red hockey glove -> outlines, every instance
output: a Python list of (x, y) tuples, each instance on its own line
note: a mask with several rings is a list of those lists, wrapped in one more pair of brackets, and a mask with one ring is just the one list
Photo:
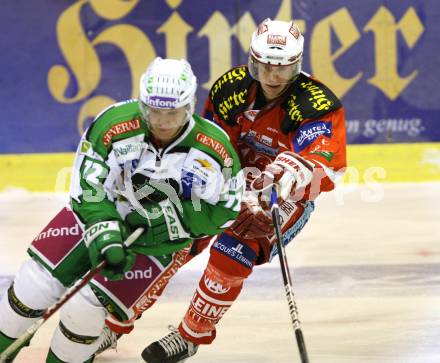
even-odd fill
[(252, 190), (257, 193), (262, 193), (261, 198), (260, 196), (262, 202), (269, 203), (271, 190), (275, 183), (279, 188), (279, 195), (282, 200), (286, 200), (291, 193), (296, 190), (307, 186), (312, 181), (314, 167), (311, 163), (295, 153), (287, 151), (279, 154), (271, 164), (267, 165), (261, 176), (255, 179), (251, 185)]
[(258, 203), (257, 197), (252, 193), (245, 193), (242, 200), (241, 209), (240, 213), (234, 223), (230, 228), (236, 235), (246, 239), (262, 238), (270, 236), (274, 233), (274, 229), (272, 219), (269, 213), (262, 209), (262, 208)]

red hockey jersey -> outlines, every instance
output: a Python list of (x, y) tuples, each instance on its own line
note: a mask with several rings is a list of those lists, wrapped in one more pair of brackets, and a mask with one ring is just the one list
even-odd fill
[(267, 164), (274, 160), (279, 153), (289, 150), (295, 152), (315, 165), (314, 177), (312, 182), (302, 195), (304, 199), (313, 200), (320, 192), (332, 190), (337, 176), (342, 173), (346, 165), (345, 113), (342, 104), (329, 88), (317, 80), (303, 73), (276, 99), (269, 102), (260, 102), (262, 93), (259, 83), (250, 76), (247, 66), (234, 67), (224, 74), (213, 84), (205, 105), (204, 116), (218, 123), (228, 134), (241, 159), (243, 169), (255, 167), (262, 171)]

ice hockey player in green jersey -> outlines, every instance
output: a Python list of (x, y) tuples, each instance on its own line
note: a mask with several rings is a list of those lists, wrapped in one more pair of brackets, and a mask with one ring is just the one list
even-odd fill
[[(156, 58), (140, 79), (140, 98), (114, 104), (100, 113), (83, 136), (78, 147), (72, 175), (69, 205), (62, 209), (36, 237), (28, 249), (31, 259), (23, 263), (13, 282), (0, 300), (0, 354), (18, 338), (84, 274), (103, 260), (107, 262), (105, 268), (91, 280), (89, 284), (67, 302), (60, 311), (60, 320), (52, 339), (46, 362), (50, 363), (71, 362), (75, 363), (92, 362), (96, 351), (105, 338), (104, 330), (105, 322), (112, 325), (112, 330), (125, 333), (123, 324), (134, 320), (158, 299), (170, 279), (191, 256), (191, 247), (194, 239), (218, 234), (231, 225), (239, 212), (244, 183), (239, 159), (226, 134), (218, 126), (194, 114), (197, 83), (188, 61)], [(144, 227), (144, 232), (129, 248), (125, 248), (123, 242), (137, 227)], [(6, 360), (13, 362), (16, 352)]]

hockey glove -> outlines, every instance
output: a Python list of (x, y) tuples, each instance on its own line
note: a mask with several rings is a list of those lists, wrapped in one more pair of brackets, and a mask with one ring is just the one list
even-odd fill
[(262, 208), (259, 204), (257, 196), (251, 192), (246, 192), (243, 197), (242, 201), (240, 214), (230, 228), (235, 235), (246, 239), (250, 239), (268, 237), (272, 237), (274, 230), (272, 219), (269, 213)]
[(267, 165), (261, 176), (257, 178), (252, 182), (251, 187), (255, 193), (262, 192), (261, 200), (268, 204), (270, 197), (271, 190), (275, 183), (279, 188), (279, 195), (282, 200), (286, 200), (291, 193), (301, 188), (304, 188), (311, 183), (314, 169), (313, 164), (297, 154), (288, 151), (279, 154), (273, 162)]
[(168, 200), (165, 200), (158, 203), (149, 203), (143, 205), (144, 210), (141, 214), (137, 211), (129, 213), (126, 217), (126, 222), (131, 228), (143, 227), (147, 230), (138, 238), (138, 243), (150, 246), (160, 245), (165, 242), (184, 239), (190, 237), (189, 233), (187, 233), (180, 221), (180, 218), (175, 206)]
[(83, 236), (83, 240), (88, 248), (89, 256), (93, 269), (104, 259), (107, 263), (101, 271), (101, 274), (111, 280), (122, 280), (124, 273), (131, 269), (135, 261), (135, 254), (124, 248), (123, 243), (123, 234), (120, 227), (120, 223), (116, 221), (106, 221), (96, 223), (87, 228)]
[(148, 203), (157, 203), (164, 200), (169, 199), (174, 201), (178, 199), (179, 187), (179, 183), (175, 180), (171, 178), (166, 179), (162, 180), (152, 179), (146, 175), (144, 175), (145, 171), (144, 170), (140, 170), (132, 176), (132, 180), (133, 188), (136, 194), (136, 198), (141, 204)]

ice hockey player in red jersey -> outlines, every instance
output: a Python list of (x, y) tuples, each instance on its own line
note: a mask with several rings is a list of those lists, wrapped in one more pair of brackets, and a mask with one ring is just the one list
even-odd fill
[[(210, 249), (209, 261), (186, 313), (179, 327), (163, 338), (149, 345), (142, 353), (143, 360), (148, 363), (170, 363), (181, 362), (196, 352), (198, 345), (211, 343), (216, 338), (216, 325), (238, 297), (245, 279), (252, 273), (253, 267), (270, 261), (277, 252), (274, 242), (274, 230), (268, 207), (261, 192), (268, 185), (277, 184), (279, 189), (283, 237), (284, 245), (293, 240), (307, 222), (314, 208), (314, 200), (320, 193), (333, 190), (337, 176), (342, 173), (346, 165), (345, 118), (343, 105), (327, 86), (301, 70), (304, 39), (295, 23), (266, 19), (259, 26), (252, 36), (247, 66), (235, 67), (223, 74), (212, 86), (205, 108), (205, 117), (213, 120), (227, 132), (240, 157), (247, 176), (247, 190), (243, 199), (240, 215), (232, 226), (216, 237)], [(206, 246), (206, 241), (199, 241), (198, 252)], [(194, 245), (193, 252), (197, 253)]]

